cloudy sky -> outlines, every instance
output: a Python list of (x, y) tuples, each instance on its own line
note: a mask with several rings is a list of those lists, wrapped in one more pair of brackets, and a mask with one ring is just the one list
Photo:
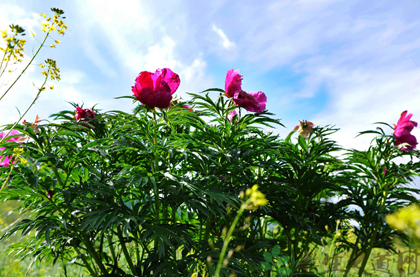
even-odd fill
[[(38, 64), (46, 58), (56, 59), (61, 72), (62, 81), (48, 83), (56, 89), (45, 91), (26, 118), (31, 122), (37, 113), (44, 119), (56, 111), (73, 108), (65, 101), (83, 103), (88, 108), (98, 103), (97, 108), (105, 110), (118, 109), (129, 111), (134, 107), (129, 99), (113, 100), (117, 96), (132, 95), (131, 88), (139, 71), (154, 71), (158, 68), (168, 67), (180, 75), (181, 85), (176, 94), (184, 99), (189, 99), (185, 92), (199, 92), (211, 87), (223, 88), (226, 71), (232, 68), (244, 75), (242, 88), (246, 91), (264, 91), (268, 98), (267, 108), (287, 126), (276, 130), (284, 138), (303, 118), (319, 125), (333, 124), (342, 129), (335, 137), (345, 147), (364, 148), (372, 137), (354, 138), (359, 131), (375, 128), (372, 122), (383, 121), (392, 124), (397, 122), (402, 111), (406, 110), (414, 114), (413, 120), (420, 122), (420, 1), (416, 0), (344, 0), (227, 1), (223, 0), (201, 1), (143, 1), (135, 0), (113, 1), (54, 1), (54, 6), (64, 10), (68, 29), (64, 38), (54, 34), (47, 46), (55, 39), (62, 39), (55, 49), (46, 47), (18, 84), (0, 103), (0, 124), (12, 122), (18, 118), (17, 108), (23, 112), (37, 91), (31, 83), (40, 84), (42, 78)], [(29, 57), (39, 44), (41, 18), (39, 13), (50, 13), (52, 1), (4, 1), (0, 2), (0, 30), (5, 30), (10, 23), (19, 24), (28, 31), (26, 53)], [(17, 71), (0, 79), (0, 94), (4, 91)], [(420, 139), (420, 129), (412, 131)], [(34, 40), (30, 32), (38, 34)]]

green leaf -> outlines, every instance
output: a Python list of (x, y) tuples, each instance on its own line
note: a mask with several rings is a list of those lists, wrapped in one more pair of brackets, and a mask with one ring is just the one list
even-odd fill
[(289, 276), (292, 272), (293, 271), (289, 268), (285, 267), (281, 267), (279, 270), (279, 271), (282, 277), (283, 276)]
[(271, 270), (271, 265), (269, 263), (265, 262), (261, 262), (261, 266), (263, 270), (267, 270), (265, 271)]
[(266, 262), (271, 263), (273, 262), (273, 258), (271, 254), (268, 252), (264, 252), (263, 255)]
[(281, 250), (279, 245), (275, 245), (272, 250), (271, 253), (273, 257), (275, 257), (279, 255), (281, 251)]
[(289, 263), (290, 257), (288, 256), (283, 255), (283, 256), (278, 257), (278, 258), (277, 262), (282, 265), (285, 266)]

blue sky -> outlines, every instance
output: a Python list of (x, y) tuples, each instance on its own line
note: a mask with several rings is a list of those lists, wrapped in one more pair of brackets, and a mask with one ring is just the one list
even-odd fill
[[(49, 82), (56, 87), (53, 91), (45, 91), (27, 117), (30, 122), (38, 113), (42, 119), (62, 109), (72, 109), (66, 101), (85, 103), (86, 108), (98, 103), (97, 107), (104, 110), (119, 109), (130, 111), (133, 107), (130, 100), (113, 100), (117, 96), (132, 95), (131, 88), (138, 73), (145, 70), (154, 72), (158, 68), (169, 67), (181, 76), (181, 84), (176, 95), (188, 100), (187, 92), (198, 92), (211, 87), (223, 88), (226, 70), (239, 69), (244, 76), (242, 88), (246, 91), (263, 91), (268, 97), (267, 108), (288, 127), (275, 130), (284, 138), (301, 119), (309, 120), (318, 125), (334, 124), (342, 129), (333, 137), (346, 147), (365, 148), (372, 137), (354, 138), (359, 131), (375, 128), (372, 122), (383, 121), (393, 124), (397, 122), (402, 111), (407, 110), (414, 114), (413, 120), (420, 121), (420, 15), (420, 1), (353, 0), (241, 1), (139, 1), (135, 0), (113, 1), (76, 1), (0, 1), (0, 30), (5, 30), (10, 23), (23, 25), (28, 34), (33, 31), (41, 38), (39, 13), (48, 13), (52, 4), (64, 10), (69, 30), (63, 38), (55, 34), (52, 39), (62, 39), (56, 49), (45, 48), (35, 64), (48, 57), (56, 60), (62, 74), (62, 82)], [(41, 83), (40, 68), (34, 65), (21, 81), (0, 104), (0, 125), (17, 119), (16, 107), (23, 111), (36, 93), (31, 82)], [(26, 52), (29, 56), (38, 42), (28, 35)], [(420, 139), (419, 128), (412, 132)]]

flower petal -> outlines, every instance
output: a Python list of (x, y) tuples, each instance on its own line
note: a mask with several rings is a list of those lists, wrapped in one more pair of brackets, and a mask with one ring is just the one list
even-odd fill
[(230, 98), (234, 96), (236, 92), (238, 92), (242, 91), (241, 87), (242, 83), (242, 75), (239, 75), (239, 69), (235, 70), (231, 69), (227, 71), (225, 82), (225, 92), (226, 96)]

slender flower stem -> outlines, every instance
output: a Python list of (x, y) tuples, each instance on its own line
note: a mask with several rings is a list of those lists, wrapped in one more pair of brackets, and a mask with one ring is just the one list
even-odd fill
[(231, 236), (233, 232), (240, 217), (246, 208), (247, 206), (246, 204), (242, 204), (242, 205), (236, 216), (233, 221), (233, 222), (228, 231), (225, 238), (224, 239), (222, 250), (220, 254), (219, 259), (215, 273), (215, 277), (219, 277), (220, 276), (220, 272), (223, 262), (226, 251), (229, 243), (231, 239)]
[(38, 89), (38, 92), (34, 99), (31, 103), (26, 110), (10, 129), (6, 135), (0, 140), (0, 142), (4, 142), (3, 141), (11, 132), (14, 128), (22, 119), (27, 113), (34, 104), (39, 97), (39, 96), (44, 89), (45, 87), (46, 82), (48, 78), (48, 73), (44, 80), (44, 82), (41, 87), (41, 88)]
[(14, 163), (13, 165), (12, 163), (11, 168), (7, 177), (5, 181), (0, 189), (0, 193), (1, 193), (3, 189), (9, 180), (12, 173), (14, 169), (14, 165), (13, 167)]
[[(15, 80), (4, 93), (0, 98), (0, 102), (3, 98), (10, 90), (14, 85), (20, 78), (25, 72), (29, 66), (33, 61), (37, 55), (44, 44), (49, 35), (49, 32), (48, 32), (32, 58), (28, 63), (26, 67), (24, 68), (20, 74)], [(35, 99), (38, 97), (39, 93), (38, 94), (35, 98)]]

